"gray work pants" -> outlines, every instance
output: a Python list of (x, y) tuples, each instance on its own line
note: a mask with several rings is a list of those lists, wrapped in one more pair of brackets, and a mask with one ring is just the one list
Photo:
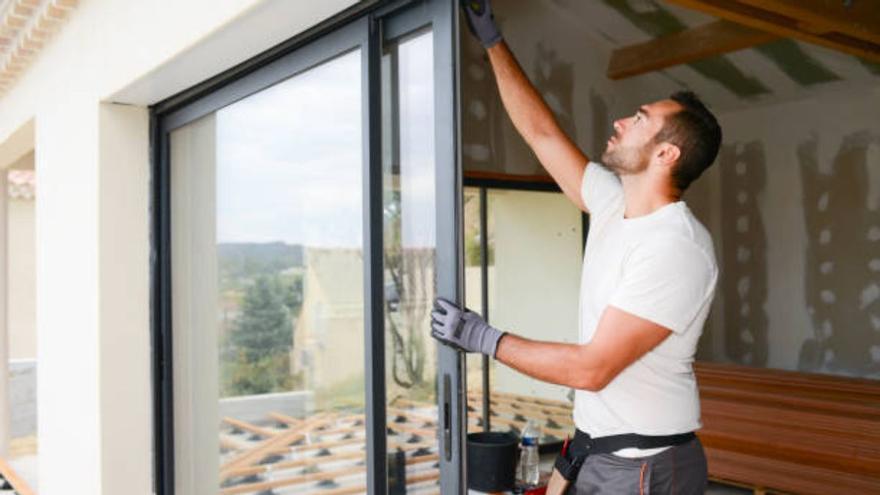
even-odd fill
[(704, 494), (707, 486), (707, 465), (703, 447), (697, 438), (686, 443), (671, 448), (652, 456), (637, 458), (626, 458), (608, 454), (589, 455), (581, 468), (576, 480), (567, 491), (567, 495), (681, 495)]

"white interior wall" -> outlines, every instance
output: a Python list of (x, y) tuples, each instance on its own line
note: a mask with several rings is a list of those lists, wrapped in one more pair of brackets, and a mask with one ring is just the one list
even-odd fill
[[(576, 343), (579, 337), (577, 326), (582, 253), (580, 212), (561, 194), (525, 191), (489, 191), (489, 213), (493, 218), (494, 228), (490, 234), (494, 247), (494, 277), (489, 286), (490, 322), (499, 328), (536, 340)], [(568, 388), (541, 382), (495, 362), (495, 381), (492, 385), (494, 390), (528, 396), (567, 401)]]

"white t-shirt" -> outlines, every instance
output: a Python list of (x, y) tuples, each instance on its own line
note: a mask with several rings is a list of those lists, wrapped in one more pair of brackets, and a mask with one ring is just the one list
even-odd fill
[[(714, 294), (718, 273), (711, 236), (683, 202), (670, 203), (647, 215), (626, 220), (622, 186), (618, 177), (598, 163), (590, 163), (586, 168), (581, 190), (583, 201), (590, 213), (590, 224), (583, 263), (579, 314), (581, 343), (591, 342), (605, 308), (610, 305), (668, 328), (672, 333), (657, 346), (625, 369), (599, 392), (575, 391), (574, 423), (577, 427), (595, 437), (629, 433), (648, 435), (669, 435), (693, 431), (701, 428), (698, 389), (692, 367), (697, 344)], [(629, 448), (614, 453), (626, 457), (637, 457), (656, 454), (666, 448), (644, 450)]]

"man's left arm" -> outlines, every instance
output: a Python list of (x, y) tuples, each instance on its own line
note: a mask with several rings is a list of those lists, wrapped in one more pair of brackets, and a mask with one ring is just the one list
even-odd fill
[(493, 357), (518, 371), (543, 381), (586, 390), (601, 390), (624, 369), (660, 343), (671, 333), (670, 329), (615, 307), (608, 306), (601, 317), (597, 330), (591, 342), (581, 345), (530, 340), (502, 331), (491, 326), (478, 314), (459, 307), (450, 301), (438, 297), (432, 315), (432, 335), (440, 341), (466, 352), (479, 352)]
[(432, 335), (440, 341), (468, 352), (479, 352), (488, 355), (525, 374), (541, 380), (574, 388), (594, 391), (601, 390), (626, 368), (661, 343), (673, 332), (682, 334), (701, 308), (710, 301), (717, 278), (717, 267), (694, 243), (676, 241), (653, 243), (632, 251), (622, 278), (604, 311), (591, 341), (581, 345), (535, 341), (505, 333), (489, 325), (476, 313), (460, 309), (451, 302), (439, 299), (432, 315)]
[(660, 343), (671, 334), (670, 329), (612, 306), (608, 306), (604, 311), (593, 339), (588, 344), (570, 344), (529, 340), (512, 334), (505, 334), (497, 344), (496, 359), (516, 370), (539, 380), (583, 390), (597, 391), (602, 389), (626, 368)]
[(626, 368), (664, 341), (672, 333), (683, 334), (701, 309), (710, 300), (717, 277), (717, 269), (712, 261), (694, 241), (676, 236), (669, 236), (641, 244), (631, 251), (617, 288), (610, 297), (591, 342), (580, 345), (543, 343), (515, 337), (503, 337), (498, 344), (495, 355), (497, 359), (522, 372), (539, 379), (580, 389), (595, 391), (602, 389)]

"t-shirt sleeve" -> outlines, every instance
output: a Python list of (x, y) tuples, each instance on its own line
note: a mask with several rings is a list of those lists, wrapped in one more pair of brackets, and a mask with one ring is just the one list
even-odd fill
[(584, 205), (591, 214), (600, 214), (609, 208), (622, 201), (623, 197), (622, 186), (618, 177), (598, 163), (594, 162), (590, 162), (586, 168), (582, 181), (581, 188), (581, 195)]
[(685, 238), (673, 238), (639, 244), (628, 255), (621, 281), (609, 300), (610, 305), (634, 315), (665, 327), (677, 334), (683, 334), (713, 293), (717, 277), (717, 268), (714, 263), (696, 244)]

